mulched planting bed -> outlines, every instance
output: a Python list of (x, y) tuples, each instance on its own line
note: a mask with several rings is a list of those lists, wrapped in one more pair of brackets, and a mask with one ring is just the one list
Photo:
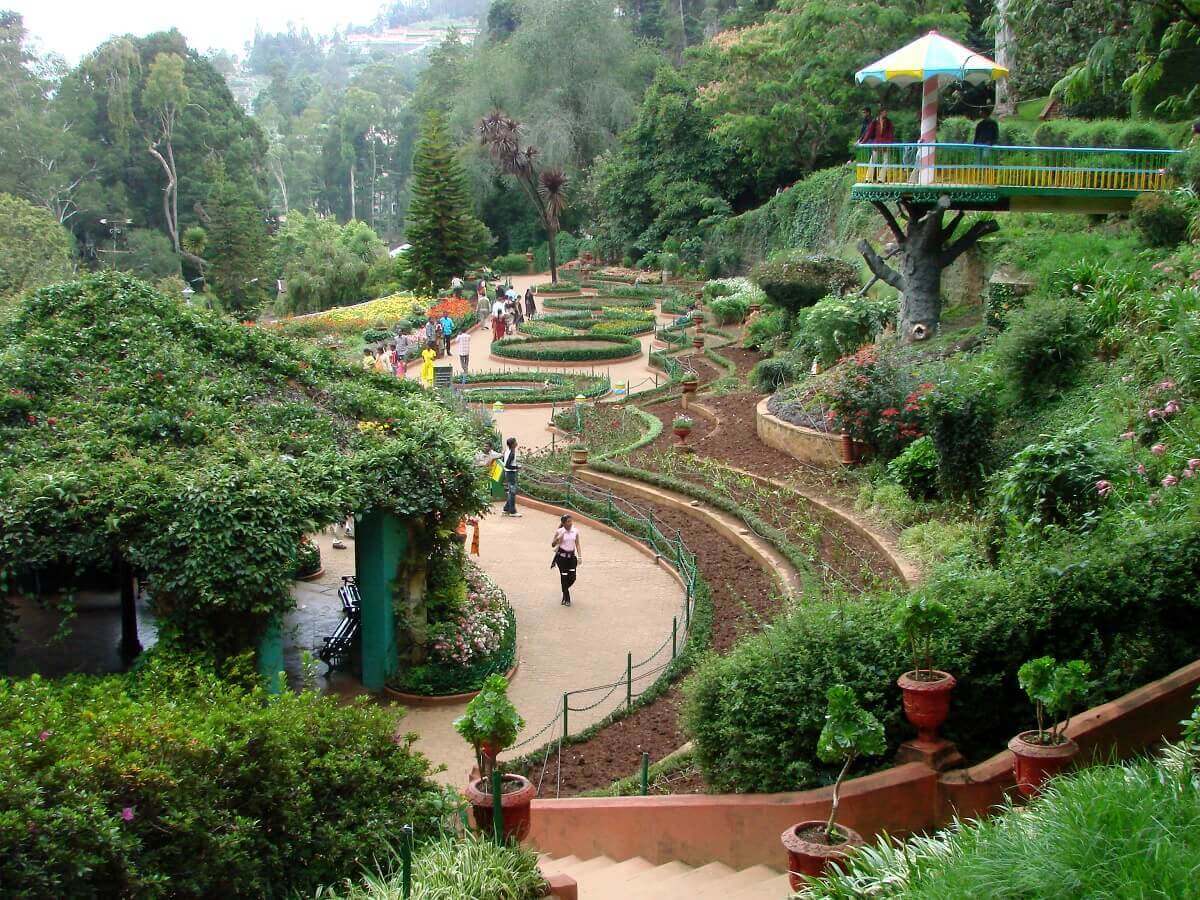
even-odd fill
[(737, 375), (744, 378), (756, 364), (764, 358), (759, 352), (739, 347), (733, 344), (716, 349), (719, 354), (737, 365)]
[[(709, 526), (681, 512), (630, 495), (632, 501), (653, 511), (664, 531), (680, 530), (689, 549), (696, 555), (699, 566), (712, 591), (714, 615), (711, 646), (719, 652), (726, 652), (742, 636), (758, 629), (761, 619), (770, 619), (779, 609), (779, 600), (774, 594), (772, 580), (751, 558)], [(639, 770), (642, 752), (648, 752), (652, 761), (660, 760), (688, 740), (680, 728), (679, 713), (683, 695), (678, 681), (657, 700), (605, 728), (586, 741), (563, 748), (558, 796), (571, 796), (608, 785)], [(555, 797), (557, 763), (552, 756), (546, 768), (541, 797)], [(698, 774), (678, 786), (678, 792), (699, 792), (704, 786)], [(542, 770), (540, 762), (523, 773), (537, 782)]]
[(644, 468), (643, 461), (658, 452), (672, 450), (677, 442), (672, 430), (673, 419), (679, 415), (689, 415), (693, 420), (693, 428), (687, 439), (687, 445), (693, 446), (710, 434), (715, 426), (707, 419), (683, 409), (679, 399), (643, 408), (645, 412), (657, 417), (663, 424), (663, 431), (654, 441), (635, 452), (628, 458), (629, 464)]

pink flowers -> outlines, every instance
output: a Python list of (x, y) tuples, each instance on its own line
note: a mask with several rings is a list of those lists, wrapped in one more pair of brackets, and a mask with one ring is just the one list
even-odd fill
[(1152, 454), (1159, 456), (1165, 455), (1166, 449), (1166, 445), (1160, 442), (1153, 445), (1150, 449)]
[(1156, 408), (1150, 408), (1146, 414), (1148, 419), (1154, 421), (1163, 417), (1163, 410)]
[(1138, 463), (1136, 470), (1137, 474), (1144, 476), (1147, 474), (1147, 470), (1144, 464)]
[(122, 809), (121, 816), (122, 820), (126, 822), (131, 822), (134, 818), (134, 808), (127, 806)]
[(1131, 441), (1135, 440), (1136, 436), (1135, 431), (1126, 431), (1120, 435), (1120, 440)]
[(1169, 400), (1165, 405), (1163, 409), (1163, 413), (1168, 416), (1177, 414), (1180, 410), (1180, 406), (1177, 400)]
[(1097, 481), (1095, 485), (1098, 495), (1103, 498), (1108, 497), (1113, 487), (1110, 481), (1104, 479)]
[(1178, 483), (1178, 479), (1173, 475), (1166, 475), (1161, 481), (1162, 487), (1172, 487)]
[(1190, 458), (1187, 463), (1187, 467), (1189, 471), (1193, 471), (1200, 467), (1200, 458)]
[(52, 734), (53, 732), (48, 730), (44, 730), (38, 734), (38, 738), (40, 742), (46, 742)]

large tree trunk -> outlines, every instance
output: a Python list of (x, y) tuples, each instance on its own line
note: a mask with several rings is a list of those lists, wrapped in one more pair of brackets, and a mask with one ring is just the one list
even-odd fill
[[(999, 65), (1012, 71), (1013, 65), (1014, 36), (1008, 15), (1009, 0), (997, 0), (995, 5), (997, 28), (995, 38), (995, 60)], [(1009, 77), (997, 81), (995, 89), (996, 95), (995, 112), (997, 116), (1007, 116), (1015, 114), (1017, 97), (1011, 86)]]
[(556, 284), (558, 282), (557, 265), (557, 247), (556, 243), (557, 235), (557, 229), (547, 229), (549, 263), (551, 275), (551, 282)]
[(951, 240), (964, 215), (959, 211), (947, 226), (942, 223), (949, 203), (944, 197), (935, 206), (917, 205), (901, 201), (901, 207), (908, 220), (903, 230), (897, 218), (883, 202), (873, 203), (888, 225), (904, 258), (901, 271), (893, 270), (866, 240), (859, 241), (858, 247), (874, 276), (902, 293), (897, 332), (905, 342), (924, 340), (936, 334), (939, 327), (941, 308), (941, 272), (982, 237), (999, 229), (994, 219), (979, 220), (957, 240)]

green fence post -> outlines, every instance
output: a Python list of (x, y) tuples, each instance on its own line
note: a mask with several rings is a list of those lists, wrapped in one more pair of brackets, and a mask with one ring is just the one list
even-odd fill
[(644, 796), (648, 795), (648, 780), (649, 756), (649, 752), (643, 752), (641, 763), (641, 794)]
[(414, 830), (412, 825), (403, 825), (402, 830), (401, 859), (402, 863), (402, 897), (406, 900), (411, 897), (412, 883), (412, 864), (413, 836)]
[(502, 793), (501, 786), (501, 773), (494, 769), (491, 775), (491, 780), (493, 807), (493, 830), (496, 844), (504, 844), (503, 825)]
[(672, 659), (675, 660), (677, 653), (677, 632), (678, 616), (673, 616), (672, 635)]
[(685, 597), (685, 628), (690, 630), (690, 620), (692, 601), (692, 589), (689, 585)]
[(632, 697), (632, 651), (627, 652), (627, 665), (626, 669), (627, 681), (627, 709), (631, 707)]
[(562, 706), (563, 728), (562, 736), (565, 740), (568, 736), (568, 713), (569, 709), (568, 702), (568, 694), (564, 692)]

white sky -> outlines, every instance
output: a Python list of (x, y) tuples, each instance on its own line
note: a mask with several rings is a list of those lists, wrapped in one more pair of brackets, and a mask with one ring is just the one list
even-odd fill
[(0, 0), (0, 9), (11, 9), (21, 14), (39, 50), (57, 52), (73, 63), (111, 35), (130, 33), (141, 35), (176, 27), (185, 35), (190, 46), (200, 51), (218, 48), (243, 55), (244, 43), (252, 39), (256, 23), (266, 31), (284, 30), (291, 21), (299, 27), (306, 25), (316, 35), (350, 24), (369, 24), (383, 4), (383, 0), (181, 0), (42, 0)]

